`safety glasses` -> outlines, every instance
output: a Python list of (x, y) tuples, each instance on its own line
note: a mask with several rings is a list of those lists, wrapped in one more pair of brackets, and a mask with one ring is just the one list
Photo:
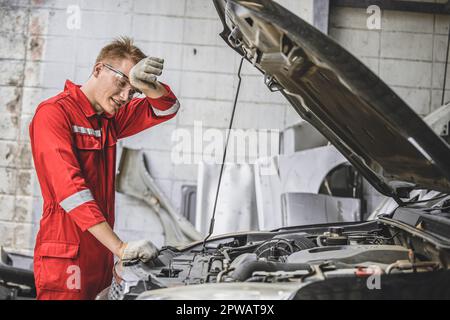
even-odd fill
[(127, 96), (129, 100), (133, 99), (141, 94), (141, 92), (133, 87), (130, 83), (128, 76), (119, 70), (116, 69), (110, 65), (105, 63), (102, 63), (102, 65), (111, 71), (115, 73), (115, 77), (116, 79), (115, 84), (120, 91), (127, 90), (128, 94)]

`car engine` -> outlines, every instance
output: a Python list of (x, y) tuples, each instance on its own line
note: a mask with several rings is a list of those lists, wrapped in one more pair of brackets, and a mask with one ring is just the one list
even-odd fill
[(358, 281), (376, 275), (391, 277), (400, 274), (413, 274), (436, 271), (442, 269), (442, 263), (431, 258), (415, 252), (404, 244), (408, 242), (401, 232), (394, 233), (394, 230), (374, 222), (369, 222), (357, 225), (345, 227), (340, 226), (320, 227), (302, 231), (282, 230), (275, 232), (259, 232), (226, 236), (210, 240), (204, 244), (196, 243), (182, 250), (166, 246), (162, 249), (158, 258), (148, 265), (142, 263), (130, 266), (115, 265), (113, 284), (98, 299), (136, 299), (141, 293), (156, 289), (210, 283), (247, 283), (251, 282), (272, 283), (298, 282), (300, 284), (309, 284), (329, 281), (334, 279)]

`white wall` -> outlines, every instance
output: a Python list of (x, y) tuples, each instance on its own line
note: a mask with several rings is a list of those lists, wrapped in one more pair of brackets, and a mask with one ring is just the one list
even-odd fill
[[(367, 21), (368, 15), (364, 9), (340, 8), (333, 8), (331, 12), (330, 25), (330, 36), (340, 43), (363, 61), (407, 102), (419, 115), (426, 115), (440, 106), (442, 92), (449, 19), (449, 15), (440, 15), (413, 13), (394, 11), (381, 11), (381, 30), (367, 30)], [(450, 98), (450, 93), (446, 92), (447, 102)]]

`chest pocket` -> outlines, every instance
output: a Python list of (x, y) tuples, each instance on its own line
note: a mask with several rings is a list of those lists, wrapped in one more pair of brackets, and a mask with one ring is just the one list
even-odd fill
[(91, 150), (93, 151), (102, 149), (100, 138), (91, 137), (77, 134), (76, 136), (75, 134), (75, 142), (76, 148), (80, 150), (84, 150), (88, 151)]
[(95, 130), (91, 128), (86, 128), (78, 126), (73, 126), (73, 131), (75, 139), (75, 145), (77, 149), (82, 150), (102, 150), (102, 139), (100, 130)]

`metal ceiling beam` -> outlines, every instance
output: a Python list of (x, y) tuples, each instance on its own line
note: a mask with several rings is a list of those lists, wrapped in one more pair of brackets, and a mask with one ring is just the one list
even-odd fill
[(450, 6), (449, 2), (445, 3), (438, 3), (424, 2), (410, 1), (388, 0), (330, 0), (330, 7), (343, 7), (362, 8), (366, 8), (372, 5), (377, 5), (383, 10), (389, 10), (402, 11), (422, 13), (435, 14), (450, 14)]

